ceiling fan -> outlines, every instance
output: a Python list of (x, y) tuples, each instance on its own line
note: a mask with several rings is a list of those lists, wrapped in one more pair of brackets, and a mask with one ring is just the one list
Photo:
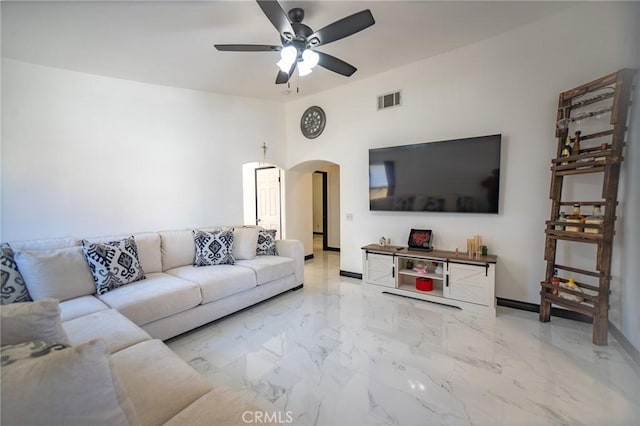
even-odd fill
[(276, 78), (275, 84), (283, 84), (288, 82), (297, 67), (301, 76), (308, 75), (316, 64), (329, 70), (348, 77), (352, 75), (357, 69), (348, 63), (329, 54), (314, 50), (318, 47), (342, 39), (367, 28), (375, 23), (373, 16), (369, 8), (341, 19), (314, 32), (311, 28), (302, 23), (304, 16), (304, 11), (300, 8), (293, 8), (286, 14), (277, 1), (269, 0), (256, 0), (259, 6), (270, 21), (278, 31), (282, 42), (282, 46), (272, 45), (226, 44), (214, 44), (215, 48), (220, 51), (248, 52), (277, 51), (281, 52), (281, 59), (277, 64), (280, 69)]

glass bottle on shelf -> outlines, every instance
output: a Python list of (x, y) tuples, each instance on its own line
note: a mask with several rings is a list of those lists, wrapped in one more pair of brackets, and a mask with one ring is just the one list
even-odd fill
[(575, 136), (572, 147), (572, 154), (576, 155), (580, 154), (580, 139), (581, 131), (576, 131), (575, 134)]
[[(557, 222), (566, 222), (567, 220), (567, 218), (565, 212), (560, 212)], [(565, 230), (565, 226), (562, 224), (556, 224), (554, 228), (556, 230), (563, 231)]]
[[(568, 134), (561, 152), (561, 156), (562, 158), (571, 156), (573, 147), (572, 149), (571, 139), (569, 135)], [(569, 161), (563, 161), (562, 160), (561, 165), (567, 165)]]
[[(601, 205), (595, 205), (593, 209), (592, 215), (586, 217), (585, 222), (587, 224), (602, 225), (604, 222), (604, 217), (601, 212)], [(598, 228), (585, 228), (583, 232), (588, 233), (597, 234), (603, 232)]]
[[(580, 204), (574, 204), (572, 213), (566, 217), (566, 223), (583, 223), (583, 217), (580, 213)], [(573, 226), (565, 226), (565, 230), (569, 232), (581, 232), (582, 228)]]
[[(552, 278), (551, 279), (551, 284), (556, 287), (560, 287), (560, 281), (559, 279), (557, 270), (554, 270), (554, 274)], [(558, 290), (556, 289), (554, 289), (550, 292), (554, 295), (558, 295)]]

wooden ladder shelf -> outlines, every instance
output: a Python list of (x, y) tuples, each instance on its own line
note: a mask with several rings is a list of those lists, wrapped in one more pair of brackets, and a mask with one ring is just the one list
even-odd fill
[[(556, 158), (551, 161), (551, 174), (550, 197), (552, 201), (550, 220), (546, 221), (546, 231), (545, 255), (546, 267), (545, 278), (541, 285), (540, 322), (550, 322), (552, 304), (591, 317), (593, 324), (593, 343), (597, 345), (607, 345), (608, 321), (612, 251), (616, 213), (619, 176), (625, 142), (630, 101), (635, 70), (624, 69), (560, 94), (558, 106), (556, 135), (558, 148)], [(602, 199), (594, 201), (563, 201), (563, 185), (566, 177), (593, 173), (602, 173)], [(596, 246), (595, 269), (591, 270), (558, 264), (557, 242), (592, 244)], [(602, 206), (604, 210), (602, 223), (568, 222), (560, 220), (561, 209), (566, 206), (587, 207)], [(610, 115), (605, 129), (593, 128), (600, 126), (594, 119)], [(577, 288), (557, 287), (557, 281), (565, 283), (573, 277)], [(572, 138), (571, 130), (582, 129)], [(578, 150), (570, 149), (580, 143)], [(567, 149), (567, 137), (571, 143)], [(554, 285), (554, 276), (558, 279)]]

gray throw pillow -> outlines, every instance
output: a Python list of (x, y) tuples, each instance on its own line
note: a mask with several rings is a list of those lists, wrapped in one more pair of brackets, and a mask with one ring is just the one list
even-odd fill
[(35, 300), (46, 298), (53, 298), (63, 301), (95, 293), (95, 288), (90, 270), (80, 246), (48, 250), (15, 250), (15, 260), (24, 279), (31, 297)]
[(138, 258), (137, 247), (133, 236), (122, 240), (105, 243), (92, 243), (86, 240), (82, 241), (84, 254), (90, 268), (95, 283), (97, 294), (104, 294), (121, 286), (140, 280), (145, 279), (145, 275)]
[(68, 344), (69, 340), (62, 326), (58, 299), (46, 298), (33, 302), (16, 303), (0, 306), (1, 322), (0, 345), (9, 345), (38, 340), (50, 343), (57, 343)]
[(208, 232), (199, 230), (194, 230), (195, 253), (194, 266), (203, 266), (229, 264), (231, 265), (235, 264), (235, 259), (233, 255), (233, 249), (234, 235), (232, 230)]
[(17, 265), (15, 261), (13, 251), (8, 244), (4, 243), (0, 245), (0, 304), (6, 304), (20, 302), (26, 302), (32, 300), (29, 294), (24, 280), (18, 269)]
[(261, 230), (258, 234), (257, 248), (256, 253), (258, 255), (278, 255), (276, 247), (276, 240), (275, 238), (277, 230)]
[(241, 228), (234, 228), (233, 232), (234, 236), (233, 247), (233, 257), (237, 260), (245, 260), (254, 259), (256, 256), (256, 248), (259, 229), (252, 227), (243, 227)]

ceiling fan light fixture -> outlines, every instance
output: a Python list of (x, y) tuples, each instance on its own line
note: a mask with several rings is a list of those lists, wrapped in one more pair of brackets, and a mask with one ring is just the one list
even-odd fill
[(315, 52), (309, 49), (305, 49), (303, 53), (302, 54), (303, 63), (311, 69), (315, 67), (318, 63), (319, 59), (319, 55)]
[(284, 47), (281, 51), (281, 59), (290, 65), (292, 65), (295, 60), (296, 60), (297, 56), (297, 51), (295, 47), (291, 45)]
[(288, 72), (291, 66), (291, 64), (287, 63), (284, 59), (280, 59), (276, 64), (282, 72)]

